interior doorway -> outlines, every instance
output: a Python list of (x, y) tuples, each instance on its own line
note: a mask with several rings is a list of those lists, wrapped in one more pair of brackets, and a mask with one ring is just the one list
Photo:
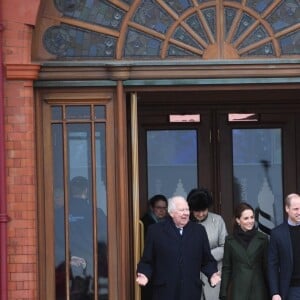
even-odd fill
[(268, 234), (273, 227), (282, 222), (284, 217), (283, 198), (287, 193), (296, 191), (298, 186), (296, 177), (299, 167), (298, 161), (299, 152), (296, 141), (299, 129), (298, 120), (299, 106), (295, 104), (283, 105), (282, 98), (287, 96), (282, 92), (272, 93), (252, 91), (243, 92), (167, 92), (155, 93), (147, 92), (138, 94), (139, 184), (140, 216), (147, 212), (148, 204), (148, 199), (155, 194), (164, 194), (167, 198), (173, 195), (182, 195), (186, 197), (191, 189), (197, 187), (206, 187), (211, 191), (214, 201), (212, 210), (222, 215), (230, 232), (234, 205), (240, 201), (248, 202), (255, 208), (259, 228)]

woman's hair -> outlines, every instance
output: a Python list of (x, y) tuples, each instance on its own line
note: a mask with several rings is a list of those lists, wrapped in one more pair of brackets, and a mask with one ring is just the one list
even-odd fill
[(163, 201), (167, 204), (166, 205), (168, 204), (168, 200), (167, 199), (164, 195), (160, 194), (157, 194), (153, 196), (149, 199), (149, 203), (152, 208), (154, 208), (155, 204), (159, 201)]
[(210, 193), (207, 189), (203, 188), (199, 188), (197, 189), (192, 189), (189, 193), (187, 197), (187, 200), (191, 211), (203, 211), (209, 208), (212, 204), (212, 197)]
[(239, 219), (244, 211), (247, 210), (251, 210), (255, 215), (255, 212), (252, 206), (249, 204), (245, 202), (240, 202), (235, 208), (233, 224), (233, 227), (236, 228), (238, 227), (238, 225), (236, 221), (236, 217), (237, 218)]

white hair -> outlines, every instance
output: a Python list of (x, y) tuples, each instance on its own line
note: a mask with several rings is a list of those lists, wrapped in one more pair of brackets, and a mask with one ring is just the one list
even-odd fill
[(175, 196), (168, 199), (168, 212), (169, 214), (176, 210), (177, 208), (177, 202), (179, 201), (183, 201), (187, 202), (187, 201), (184, 197), (180, 196)]

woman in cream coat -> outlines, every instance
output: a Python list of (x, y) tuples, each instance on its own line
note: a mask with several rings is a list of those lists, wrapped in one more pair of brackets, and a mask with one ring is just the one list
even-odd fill
[[(191, 212), (190, 216), (193, 221), (197, 222), (205, 227), (208, 236), (211, 252), (213, 256), (218, 263), (218, 270), (221, 271), (224, 248), (225, 238), (227, 234), (226, 226), (224, 221), (222, 217), (214, 213), (209, 212), (209, 208), (212, 204), (212, 198), (210, 194), (207, 189), (202, 188), (191, 190), (187, 198)], [(201, 298), (203, 300), (218, 300), (219, 296), (220, 284), (213, 288), (210, 285), (206, 277), (201, 273), (201, 279), (204, 285), (203, 288), (203, 294)]]

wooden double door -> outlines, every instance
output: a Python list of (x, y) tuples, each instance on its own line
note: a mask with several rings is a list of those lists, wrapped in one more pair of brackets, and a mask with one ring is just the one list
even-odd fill
[(299, 189), (299, 146), (299, 106), (291, 94), (280, 91), (250, 91), (230, 92), (171, 92), (155, 93), (147, 92), (138, 94), (139, 164), (140, 216), (147, 212), (147, 199), (156, 194), (163, 194), (167, 197), (174, 195), (186, 196), (191, 189), (197, 187), (207, 187), (211, 192), (214, 200), (212, 210), (222, 215), (230, 232), (235, 204), (241, 201), (249, 202), (256, 209), (258, 226), (267, 234), (275, 226), (283, 221), (284, 215), (283, 199), (285, 195)]

